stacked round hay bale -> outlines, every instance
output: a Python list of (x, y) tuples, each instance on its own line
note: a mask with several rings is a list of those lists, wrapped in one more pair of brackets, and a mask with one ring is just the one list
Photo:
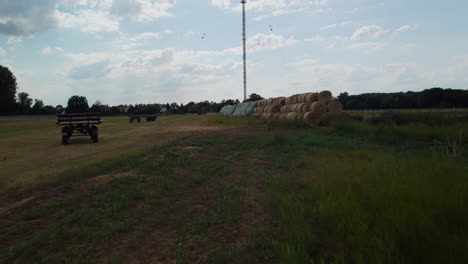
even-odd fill
[(339, 101), (334, 101), (331, 92), (326, 90), (318, 93), (309, 93), (297, 94), (284, 98), (284, 97), (261, 100), (257, 102), (257, 107), (254, 111), (255, 115), (267, 118), (274, 118), (293, 121), (300, 120), (312, 126), (329, 125), (332, 121), (341, 117), (343, 111), (343, 107)]
[(268, 118), (278, 118), (281, 110), (282, 105), (286, 104), (285, 103), (285, 97), (280, 97), (276, 98), (264, 99), (257, 101), (256, 107), (255, 107), (253, 112), (254, 112), (253, 116), (257, 117)]

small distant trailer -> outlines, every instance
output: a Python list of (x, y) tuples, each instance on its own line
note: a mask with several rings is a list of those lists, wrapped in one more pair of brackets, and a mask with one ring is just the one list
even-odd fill
[(132, 123), (135, 121), (138, 121), (136, 122), (140, 123), (142, 118), (145, 118), (147, 122), (155, 122), (157, 118), (157, 115), (155, 114), (151, 115), (133, 115), (129, 116), (129, 122)]
[(98, 143), (98, 129), (97, 125), (103, 123), (103, 119), (102, 121), (99, 113), (82, 113), (78, 114), (63, 114), (57, 115), (57, 119), (56, 124), (64, 127), (61, 129), (62, 135), (62, 143), (67, 144), (70, 137), (75, 136), (89, 136), (94, 143)]

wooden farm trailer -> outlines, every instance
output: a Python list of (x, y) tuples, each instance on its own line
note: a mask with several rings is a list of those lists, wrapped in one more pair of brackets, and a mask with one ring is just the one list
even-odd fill
[(61, 129), (62, 135), (62, 143), (67, 144), (70, 137), (75, 136), (89, 136), (94, 143), (98, 142), (98, 129), (97, 125), (103, 123), (100, 117), (100, 113), (82, 113), (78, 114), (63, 114), (57, 115), (57, 119), (56, 124), (64, 127)]
[(138, 121), (136, 122), (140, 123), (142, 118), (145, 118), (147, 122), (155, 122), (157, 118), (157, 115), (155, 114), (151, 115), (133, 115), (129, 116), (129, 122), (132, 123), (135, 121)]

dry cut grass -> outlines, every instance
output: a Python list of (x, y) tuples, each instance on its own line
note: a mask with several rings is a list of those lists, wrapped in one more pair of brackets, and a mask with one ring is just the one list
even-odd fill
[(89, 138), (85, 137), (72, 138), (70, 145), (61, 145), (60, 128), (55, 125), (55, 119), (10, 121), (0, 121), (0, 145), (3, 149), (0, 153), (0, 193), (17, 189), (22, 189), (50, 183), (67, 176), (70, 172), (87, 166), (91, 169), (96, 162), (106, 159), (111, 163), (121, 155), (129, 156), (133, 152), (140, 152), (162, 144), (179, 137), (185, 136), (195, 131), (210, 130), (217, 130), (223, 127), (222, 125), (212, 126), (206, 126), (207, 121), (212, 116), (202, 116), (186, 115), (182, 116), (162, 116), (154, 123), (129, 123), (127, 117), (104, 117), (104, 123), (99, 126), (100, 132), (100, 142), (94, 145)]

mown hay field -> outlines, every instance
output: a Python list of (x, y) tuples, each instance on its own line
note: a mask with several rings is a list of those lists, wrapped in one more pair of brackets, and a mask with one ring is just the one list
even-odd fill
[[(93, 164), (77, 166), (74, 174), (65, 174), (53, 185), (38, 185), (26, 192), (10, 193), (0, 197), (0, 263), (298, 263), (468, 263), (468, 121), (455, 121), (449, 125), (420, 123), (398, 124), (393, 122), (373, 123), (351, 120), (341, 120), (325, 128), (310, 128), (292, 123), (243, 117), (193, 116), (162, 117), (159, 124), (166, 124), (165, 134), (174, 134), (172, 138), (163, 137), (155, 124), (134, 124), (115, 137), (124, 141), (136, 129), (155, 141), (126, 144), (122, 142), (107, 145), (108, 151), (119, 157), (112, 159), (104, 156)], [(57, 147), (105, 147), (106, 139), (97, 144), (88, 143), (87, 139), (77, 145), (61, 146), (57, 133), (51, 130)], [(125, 119), (117, 118), (107, 124), (119, 127)], [(11, 139), (22, 135), (4, 131)], [(85, 153), (97, 153), (92, 149), (82, 148)], [(37, 129), (46, 125), (39, 123)]]
[(88, 137), (73, 137), (68, 145), (62, 145), (60, 127), (55, 124), (55, 118), (34, 120), (18, 120), (0, 121), (0, 193), (9, 190), (28, 188), (38, 185), (47, 184), (60, 179), (62, 177), (77, 177), (75, 170), (86, 166), (93, 170), (93, 164), (108, 158), (109, 163), (115, 162), (121, 156), (129, 155), (146, 150), (156, 145), (162, 144), (195, 131), (218, 129), (214, 126), (205, 126), (206, 121), (211, 116), (199, 116), (185, 115), (183, 116), (162, 116), (154, 123), (129, 123), (128, 117), (103, 117), (104, 123), (99, 126), (99, 143), (93, 144)]

